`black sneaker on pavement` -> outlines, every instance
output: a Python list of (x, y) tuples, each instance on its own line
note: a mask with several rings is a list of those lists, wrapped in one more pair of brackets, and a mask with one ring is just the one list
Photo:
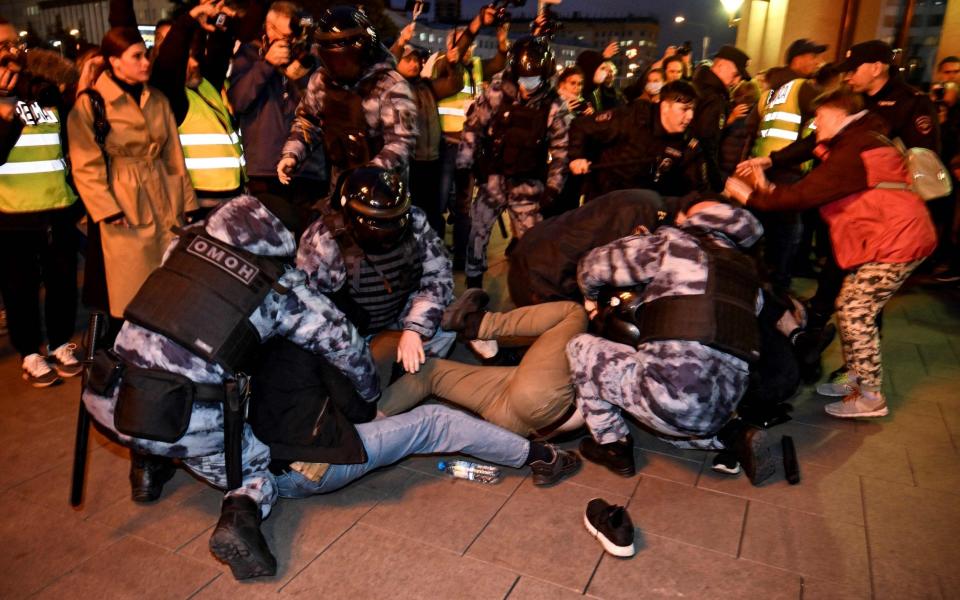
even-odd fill
[(584, 516), (584, 524), (587, 530), (599, 541), (606, 552), (617, 557), (633, 557), (636, 552), (634, 541), (634, 528), (629, 515), (625, 508), (621, 506), (611, 505), (602, 499), (594, 498), (588, 504)]
[(532, 474), (532, 481), (535, 486), (542, 487), (554, 485), (566, 477), (578, 471), (582, 465), (580, 457), (575, 453), (563, 450), (552, 444), (545, 445), (553, 451), (553, 460), (548, 463), (542, 460), (530, 463)]
[(605, 444), (598, 443), (591, 437), (584, 438), (580, 443), (579, 448), (580, 454), (586, 459), (598, 464), (623, 477), (631, 477), (635, 475), (636, 470), (632, 436), (627, 435), (626, 441), (621, 441)]
[(713, 471), (724, 474), (735, 475), (741, 473), (741, 467), (735, 456), (725, 451), (721, 451), (714, 457), (711, 467)]
[(55, 371), (51, 368), (45, 357), (39, 354), (35, 353), (25, 357), (22, 363), (22, 378), (34, 387), (40, 388), (47, 387), (58, 384), (62, 381)]

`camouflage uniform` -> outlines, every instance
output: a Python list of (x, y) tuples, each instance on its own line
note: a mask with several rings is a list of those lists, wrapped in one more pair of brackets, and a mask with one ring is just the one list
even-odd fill
[[(393, 59), (373, 65), (354, 87), (371, 84), (366, 79), (371, 77), (378, 78), (361, 103), (370, 138), (382, 138), (383, 147), (367, 164), (405, 173), (418, 136), (416, 116), (417, 110), (412, 90), (408, 82), (393, 69)], [(298, 107), (288, 140), (282, 150), (282, 156), (293, 155), (301, 165), (323, 140), (324, 116), (324, 103), (330, 75), (322, 66), (314, 72), (310, 78), (305, 95)], [(338, 176), (338, 166), (332, 168), (331, 181), (336, 181)]]
[[(453, 283), (452, 264), (447, 249), (435, 231), (430, 227), (425, 213), (415, 205), (411, 210), (411, 229), (418, 248), (422, 269), (419, 289), (410, 295), (395, 324), (388, 326), (389, 330), (409, 330), (419, 333), (424, 340), (424, 349), (428, 356), (445, 356), (455, 341), (455, 334), (441, 330), (439, 326), (443, 312), (453, 299)], [(347, 282), (347, 270), (339, 246), (322, 219), (317, 219), (305, 232), (301, 238), (296, 257), (296, 267), (307, 274), (308, 285), (322, 294), (338, 291)]]
[[(748, 384), (748, 364), (736, 357), (696, 342), (678, 341), (658, 341), (643, 343), (636, 348), (586, 334), (573, 337), (566, 349), (577, 394), (577, 403), (595, 440), (600, 443), (611, 443), (630, 433), (619, 411), (626, 410), (667, 441), (683, 447), (723, 448), (713, 436), (729, 419)], [(578, 282), (585, 297), (594, 299), (602, 286), (625, 287), (643, 285), (644, 303), (663, 297), (706, 293), (708, 260), (695, 239), (683, 230), (692, 226), (709, 230), (722, 243), (750, 247), (762, 234), (762, 226), (747, 210), (717, 204), (692, 215), (680, 228), (662, 227), (654, 234), (629, 236), (594, 250), (581, 260), (578, 271)]]
[[(489, 175), (485, 184), (481, 185), (471, 211), (471, 231), (465, 272), (468, 277), (482, 275), (487, 267), (486, 252), (492, 228), (500, 213), (506, 208), (509, 213), (514, 237), (518, 238), (542, 220), (540, 201), (545, 191), (544, 183), (555, 197), (563, 187), (568, 163), (567, 145), (569, 127), (572, 116), (564, 101), (554, 95), (549, 111), (547, 144), (549, 155), (546, 182), (530, 179), (514, 179), (495, 174)], [(469, 169), (473, 164), (477, 147), (488, 134), (491, 122), (504, 102), (513, 102), (529, 106), (548, 101), (553, 87), (544, 85), (526, 100), (521, 97), (517, 85), (500, 74), (493, 79), (490, 85), (468, 110), (456, 162), (457, 169)]]
[[(379, 380), (365, 342), (348, 320), (328, 299), (308, 285), (303, 272), (289, 268), (278, 282), (290, 291), (285, 295), (272, 290), (249, 319), (263, 341), (277, 334), (323, 356), (347, 376), (364, 399), (373, 400), (379, 396)], [(223, 442), (223, 412), (220, 406), (205, 404), (195, 404), (186, 434), (174, 444), (129, 437), (114, 429), (114, 412), (118, 390), (107, 398), (86, 390), (83, 399), (93, 418), (116, 434), (120, 442), (142, 453), (180, 459), (185, 466), (217, 487), (227, 487)], [(265, 256), (292, 256), (296, 246), (294, 236), (253, 196), (241, 196), (227, 203), (210, 215), (205, 226), (207, 234), (228, 244)], [(187, 377), (196, 383), (222, 384), (227, 375), (218, 364), (205, 361), (166, 337), (127, 321), (120, 332), (113, 349), (127, 362), (140, 367), (160, 369)], [(249, 425), (244, 424), (242, 451), (243, 486), (228, 493), (250, 496), (260, 507), (265, 517), (278, 496), (273, 476), (267, 469), (270, 459), (269, 448), (255, 437)]]

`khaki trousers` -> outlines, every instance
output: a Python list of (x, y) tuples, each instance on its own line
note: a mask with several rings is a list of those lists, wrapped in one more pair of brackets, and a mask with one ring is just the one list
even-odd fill
[(479, 329), (479, 339), (492, 340), (502, 337), (537, 337), (517, 367), (487, 367), (431, 358), (418, 373), (405, 375), (383, 391), (380, 408), (386, 415), (394, 415), (410, 409), (431, 394), (468, 409), (490, 422), (521, 435), (528, 436), (552, 424), (567, 412), (574, 402), (574, 391), (565, 354), (566, 342), (587, 329), (587, 317), (582, 306), (572, 302), (555, 302), (519, 308), (505, 313), (486, 313)]

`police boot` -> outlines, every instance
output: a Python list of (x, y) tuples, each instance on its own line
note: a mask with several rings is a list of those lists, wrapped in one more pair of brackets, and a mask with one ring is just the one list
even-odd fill
[(144, 454), (131, 450), (131, 465), (129, 477), (131, 484), (131, 497), (134, 502), (143, 503), (155, 501), (160, 497), (164, 484), (172, 478), (176, 471), (176, 467), (171, 459), (163, 457)]
[(731, 421), (716, 435), (724, 445), (726, 450), (734, 455), (753, 485), (758, 485), (773, 475), (776, 470), (776, 461), (769, 447), (769, 441), (765, 430), (749, 424), (739, 418)]
[(632, 436), (628, 434), (625, 440), (604, 444), (597, 443), (592, 437), (582, 439), (579, 446), (579, 452), (584, 458), (598, 464), (623, 477), (632, 477), (636, 471)]
[(210, 551), (221, 561), (229, 566), (235, 579), (239, 580), (257, 577), (275, 575), (277, 564), (260, 530), (261, 517), (259, 507), (251, 498), (241, 495), (226, 496), (223, 502), (220, 518), (209, 542)]

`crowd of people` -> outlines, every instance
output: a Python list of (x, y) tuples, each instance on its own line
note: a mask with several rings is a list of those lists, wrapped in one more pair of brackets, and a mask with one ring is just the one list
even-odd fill
[[(0, 280), (11, 345), (21, 354), (23, 380), (42, 388), (84, 371), (72, 340), (79, 302), (107, 315), (82, 395), (92, 419), (130, 449), (132, 500), (154, 502), (179, 466), (227, 491), (209, 549), (240, 579), (273, 575), (277, 564), (259, 528), (277, 500), (333, 492), (372, 470), (416, 453), (463, 453), (504, 466), (529, 466), (534, 485), (555, 485), (590, 460), (625, 478), (636, 475), (634, 441), (626, 420), (677, 447), (717, 451), (712, 468), (760, 484), (776, 472), (768, 431), (789, 417), (787, 401), (804, 382), (837, 399), (824, 409), (837, 419), (886, 416), (879, 332), (883, 307), (918, 267), (943, 286), (959, 281), (957, 199), (941, 180), (939, 198), (916, 179), (943, 166), (917, 150), (930, 149), (960, 177), (960, 109), (957, 105), (960, 58), (941, 60), (930, 95), (902, 81), (889, 44), (875, 40), (854, 45), (839, 63), (824, 63), (827, 46), (805, 38), (788, 45), (785, 65), (752, 75), (746, 52), (726, 45), (700, 66), (675, 47), (622, 90), (616, 83), (615, 45), (582, 53), (575, 65), (558, 71), (544, 16), (514, 40), (492, 5), (449, 34), (443, 53), (416, 46), (414, 21), (388, 46), (362, 10), (342, 5), (311, 16), (287, 0), (244, 6), (204, 0), (157, 26), (155, 46), (145, 47), (129, 0), (112, 0), (107, 35), (74, 63), (41, 49), (23, 50), (13, 24), (0, 20)], [(612, 555), (634, 555), (633, 527), (624, 508), (596, 499), (585, 510), (586, 527)], [(495, 312), (483, 287), (491, 233), (505, 211), (510, 224), (508, 287), (514, 310)], [(824, 380), (820, 356), (839, 330), (845, 364)], [(483, 28), (496, 29), (497, 50), (488, 60), (473, 55), (473, 41)], [(796, 275), (817, 279), (816, 296), (798, 300), (790, 285)], [(458, 341), (478, 357), (469, 364), (448, 359)], [(580, 433), (579, 454), (547, 442)], [(467, 290), (454, 297), (454, 271), (464, 271)], [(80, 248), (85, 258), (82, 295), (76, 280)]]

